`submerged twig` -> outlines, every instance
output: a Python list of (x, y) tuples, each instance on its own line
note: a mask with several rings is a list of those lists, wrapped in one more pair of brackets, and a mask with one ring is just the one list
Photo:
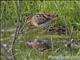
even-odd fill
[(8, 55), (1, 52), (1, 55), (7, 60), (12, 60), (8, 57), (6, 56)]
[(11, 55), (5, 47), (1, 44), (1, 49), (3, 49), (6, 53), (6, 54), (11, 56)]
[(5, 47), (3, 43), (0, 41), (1, 43), (1, 54), (0, 52), (1, 56), (5, 57), (6, 60), (12, 60), (12, 56), (11, 55), (6, 48), (8, 47)]

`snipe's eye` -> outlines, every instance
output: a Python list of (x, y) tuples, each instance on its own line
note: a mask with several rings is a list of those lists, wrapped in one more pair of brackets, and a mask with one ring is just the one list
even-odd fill
[(38, 15), (36, 15), (36, 17), (41, 17)]
[(36, 17), (42, 17), (42, 14), (36, 14)]

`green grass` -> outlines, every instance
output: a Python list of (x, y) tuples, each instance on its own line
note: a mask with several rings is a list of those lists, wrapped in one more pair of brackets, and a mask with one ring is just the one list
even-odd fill
[[(51, 33), (51, 34), (47, 32), (46, 34), (42, 29), (36, 28), (34, 26), (34, 30), (33, 28), (30, 27), (32, 26), (26, 25), (25, 29), (26, 28), (30, 28), (29, 31), (31, 32), (28, 32), (22, 35), (19, 35), (19, 36), (16, 43), (15, 44), (15, 51), (17, 60), (54, 60), (51, 58), (54, 58), (54, 56), (59, 56), (57, 57), (63, 56), (67, 56), (71, 55), (71, 59), (72, 58), (71, 60), (76, 60), (77, 59), (72, 57), (75, 56), (80, 56), (80, 50), (79, 52), (80, 48), (79, 50), (73, 50), (72, 52), (68, 51), (67, 50), (64, 46), (63, 41), (67, 40), (69, 40), (67, 39), (71, 37), (70, 33), (66, 35), (67, 34), (61, 34)], [(76, 28), (76, 31), (73, 32), (72, 38), (77, 39), (75, 40), (80, 40), (80, 1), (56, 1), (58, 0), (54, 1), (44, 1), (42, 2), (38, 0), (39, 1), (20, 1), (20, 7), (21, 11), (20, 14), (20, 18), (23, 22), (24, 21), (24, 17), (28, 16), (33, 15), (40, 12), (41, 13), (48, 13), (52, 14), (54, 13), (58, 15), (59, 15), (59, 19), (55, 22), (52, 23), (52, 26), (58, 27), (59, 25), (66, 26), (67, 29), (68, 27), (69, 31), (70, 32), (71, 32), (71, 28), (74, 27)], [(1, 29), (8, 28), (16, 28), (16, 21), (18, 18), (17, 3), (17, 1), (1, 1), (1, 7), (0, 14), (1, 12), (0, 21)], [(58, 42), (56, 41), (61, 41), (58, 43), (54, 43), (58, 46), (52, 51), (42, 53), (29, 48), (25, 46), (25, 42), (29, 40), (35, 40), (33, 39), (37, 38), (41, 39), (46, 38), (50, 40), (53, 39), (51, 40)], [(11, 44), (10, 42), (12, 41), (13, 37), (10, 35), (14, 33), (15, 32), (11, 33), (3, 32), (2, 34), (0, 31), (1, 35), (2, 40), (3, 38), (4, 43)], [(57, 52), (56, 51), (59, 47), (61, 50)], [(2, 56), (1, 60), (5, 60), (3, 56)]]

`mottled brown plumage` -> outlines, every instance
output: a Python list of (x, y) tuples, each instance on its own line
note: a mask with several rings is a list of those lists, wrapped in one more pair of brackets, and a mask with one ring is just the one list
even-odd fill
[(51, 48), (51, 42), (47, 40), (36, 40), (32, 41), (29, 41), (26, 43), (28, 47), (33, 48), (35, 50), (42, 51), (40, 52), (46, 51)]
[(26, 21), (27, 19), (27, 22), (29, 22), (36, 27), (47, 28), (49, 26), (50, 22), (54, 21), (58, 19), (58, 15), (52, 14), (53, 15), (49, 14), (35, 14), (35, 15), (27, 17)]

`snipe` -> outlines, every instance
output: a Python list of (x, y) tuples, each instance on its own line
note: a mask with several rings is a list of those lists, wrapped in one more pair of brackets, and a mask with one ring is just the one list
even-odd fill
[(43, 14), (39, 13), (37, 14), (36, 14), (32, 16), (30, 16), (25, 19), (27, 22), (28, 23), (30, 23), (36, 27), (45, 28), (43, 29), (47, 28), (46, 29), (49, 27), (50, 23), (58, 19), (58, 15), (52, 14)]
[(26, 43), (28, 47), (35, 49), (33, 50), (42, 51), (40, 52), (48, 51), (51, 47), (51, 42), (47, 40), (36, 40), (32, 41), (29, 41)]

